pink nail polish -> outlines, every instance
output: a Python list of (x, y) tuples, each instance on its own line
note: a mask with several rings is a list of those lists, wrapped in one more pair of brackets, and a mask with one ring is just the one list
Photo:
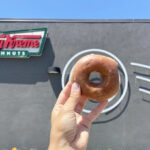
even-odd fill
[(72, 85), (72, 89), (74, 90), (78, 90), (80, 87), (81, 86), (77, 83), (75, 81)]

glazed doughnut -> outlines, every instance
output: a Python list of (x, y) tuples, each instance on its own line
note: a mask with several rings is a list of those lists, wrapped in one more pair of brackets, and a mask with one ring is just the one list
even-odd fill
[[(111, 58), (104, 56), (96, 54), (89, 54), (79, 59), (75, 65), (72, 72), (70, 80), (73, 82), (76, 82), (80, 84), (81, 90), (82, 95), (87, 97), (88, 99), (95, 100), (99, 102), (107, 100), (113, 96), (118, 92), (119, 88), (119, 83), (118, 66), (117, 62)], [(89, 80), (90, 75), (92, 72), (96, 72), (100, 73), (101, 78), (101, 82), (99, 83), (94, 83), (90, 81)]]

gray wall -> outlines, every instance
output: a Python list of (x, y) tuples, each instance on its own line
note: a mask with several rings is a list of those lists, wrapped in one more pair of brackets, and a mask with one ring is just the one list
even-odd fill
[[(150, 121), (149, 117), (150, 111), (150, 99), (143, 96), (137, 89), (142, 85), (134, 78), (138, 74), (145, 76), (146, 72), (144, 69), (140, 72), (130, 65), (130, 62), (137, 62), (150, 65), (150, 23), (134, 22), (100, 22), (77, 22), (49, 21), (45, 22), (27, 21), (22, 22), (12, 21), (0, 21), (0, 31), (4, 31), (24, 29), (28, 29), (44, 27), (48, 28), (48, 36), (44, 47), (42, 56), (38, 57), (32, 57), (28, 59), (0, 59), (0, 149), (5, 148), (9, 149), (15, 146), (21, 149), (30, 148), (35, 148), (39, 150), (43, 150), (47, 148), (49, 141), (50, 119), (50, 113), (56, 101), (58, 95), (61, 89), (61, 75), (48, 75), (47, 70), (48, 66), (59, 66), (62, 71), (68, 59), (79, 51), (93, 48), (104, 49), (116, 55), (124, 64), (127, 70), (129, 78), (129, 82), (128, 91), (122, 103), (115, 109), (109, 113), (103, 114), (96, 120), (92, 126), (91, 133), (87, 150), (106, 150), (110, 148), (113, 150), (149, 150), (150, 128)], [(93, 106), (93, 103), (89, 102), (88, 101), (87, 108)], [(150, 77), (148, 73), (146, 76)]]

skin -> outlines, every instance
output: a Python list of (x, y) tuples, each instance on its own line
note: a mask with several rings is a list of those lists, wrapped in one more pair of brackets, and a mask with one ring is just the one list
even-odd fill
[(98, 104), (89, 114), (85, 115), (82, 114), (82, 110), (88, 98), (81, 96), (81, 90), (79, 84), (69, 82), (60, 94), (54, 107), (52, 111), (51, 118), (51, 127), (50, 138), (50, 142), (48, 150), (86, 150), (88, 142), (90, 132), (90, 128), (92, 123), (100, 114), (106, 106), (108, 102), (107, 100)]

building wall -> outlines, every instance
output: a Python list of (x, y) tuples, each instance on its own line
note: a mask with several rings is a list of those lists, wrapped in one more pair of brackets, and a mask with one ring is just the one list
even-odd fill
[[(135, 62), (150, 65), (150, 41), (150, 22), (132, 22), (132, 20), (127, 22), (115, 21), (116, 22), (90, 21), (68, 21), (64, 22), (63, 20), (57, 21), (21, 21), (8, 21), (0, 20), (0, 31), (6, 31), (39, 28), (44, 27), (48, 28), (48, 36), (44, 47), (42, 56), (38, 57), (32, 57), (28, 59), (16, 59), (0, 58), (0, 149), (5, 148), (9, 149), (15, 146), (21, 149), (30, 148), (35, 148), (39, 150), (47, 149), (49, 141), (50, 119), (50, 114), (58, 95), (61, 90), (61, 80), (62, 74), (48, 74), (47, 70), (49, 66), (55, 66), (60, 67), (62, 71), (65, 65), (70, 58), (77, 53), (83, 50), (95, 48), (98, 49), (102, 49), (112, 53), (122, 61), (127, 71), (129, 79), (128, 88), (126, 95), (120, 105), (110, 112), (102, 115), (98, 118), (92, 126), (91, 133), (87, 150), (106, 150), (110, 148), (113, 150), (142, 150), (140, 149), (149, 150), (149, 141), (150, 121), (149, 117), (150, 111), (149, 95), (145, 98), (146, 95), (139, 91), (139, 87), (145, 87), (149, 90), (150, 88), (149, 83), (145, 83), (136, 79), (137, 74), (150, 79), (149, 69), (139, 69), (136, 67), (130, 65), (131, 62)], [(122, 80), (121, 89), (116, 101), (124, 89), (124, 75), (120, 69), (120, 75)], [(91, 109), (95, 104), (88, 102), (86, 108)], [(114, 103), (110, 103), (111, 106)]]

